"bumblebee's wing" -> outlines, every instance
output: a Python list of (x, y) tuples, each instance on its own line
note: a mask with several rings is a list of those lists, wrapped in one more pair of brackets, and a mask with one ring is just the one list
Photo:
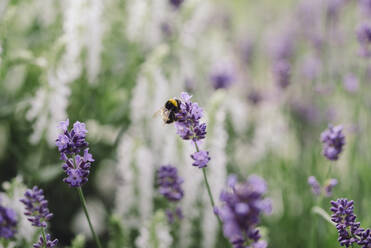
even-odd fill
[(163, 108), (160, 109), (153, 114), (153, 118), (158, 116), (160, 114), (162, 119), (164, 122), (165, 124), (169, 118), (170, 111), (163, 107)]
[(160, 109), (153, 114), (152, 118), (154, 118), (160, 115), (163, 110), (161, 109), (163, 108)]

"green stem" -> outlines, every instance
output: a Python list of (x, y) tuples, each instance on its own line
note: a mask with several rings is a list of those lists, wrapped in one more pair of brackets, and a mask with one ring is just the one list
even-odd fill
[(8, 239), (2, 238), (0, 240), (2, 241), (1, 244), (2, 244), (4, 248), (8, 248), (9, 243)]
[(330, 163), (329, 168), (326, 175), (325, 180), (329, 179), (330, 173), (331, 175), (331, 170), (334, 165), (335, 164)]
[(211, 204), (213, 208), (215, 207), (215, 203), (211, 192), (210, 185), (209, 185), (206, 173), (206, 168), (202, 168), (203, 175), (205, 183), (207, 190), (210, 200)]
[(46, 237), (45, 230), (42, 226), (41, 231), (44, 242), (44, 244), (45, 248), (47, 248), (47, 242)]
[(96, 243), (98, 247), (98, 248), (102, 248), (100, 241), (94, 230), (93, 226), (92, 226), (90, 218), (88, 212), (85, 199), (83, 193), (82, 188), (80, 187), (78, 187), (77, 190), (79, 194), (80, 199), (83, 207), (84, 212), (88, 221), (89, 226)]
[[(208, 182), (206, 171), (206, 167), (202, 168), (203, 176), (204, 180), (207, 190), (211, 205), (212, 205), (213, 211), (215, 210), (215, 203), (211, 190), (210, 186)], [(198, 146), (196, 142), (194, 142), (197, 153), (198, 152), (200, 151)], [(219, 216), (216, 214), (215, 214), (217, 218), (220, 225), (222, 225), (222, 223)]]

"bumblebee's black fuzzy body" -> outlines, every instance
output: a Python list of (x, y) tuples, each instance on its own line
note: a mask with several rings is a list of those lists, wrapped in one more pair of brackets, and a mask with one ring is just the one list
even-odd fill
[(176, 121), (177, 120), (176, 115), (176, 113), (178, 113), (180, 109), (180, 107), (181, 101), (178, 99), (170, 99), (165, 103), (164, 107), (167, 112), (168, 112), (167, 118), (168, 119), (164, 120), (166, 124), (170, 124)]

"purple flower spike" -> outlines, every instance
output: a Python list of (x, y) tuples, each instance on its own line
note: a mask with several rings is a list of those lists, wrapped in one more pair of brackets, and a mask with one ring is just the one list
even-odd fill
[(197, 103), (190, 102), (191, 96), (184, 92), (181, 95), (182, 102), (180, 106), (180, 110), (177, 114), (177, 120), (176, 125), (177, 133), (185, 140), (191, 139), (196, 142), (205, 138), (206, 132), (206, 123), (200, 123), (200, 120), (203, 116), (203, 109), (199, 107)]
[(343, 127), (340, 125), (334, 127), (331, 125), (329, 125), (328, 129), (321, 133), (321, 140), (323, 144), (323, 155), (328, 159), (333, 161), (338, 160), (339, 156), (342, 151), (345, 144), (345, 137), (343, 133), (342, 134)]
[(62, 129), (63, 133), (59, 135), (56, 141), (56, 144), (60, 153), (61, 153), (61, 160), (65, 160), (68, 155), (81, 153), (80, 152), (80, 151), (88, 146), (88, 144), (85, 140), (85, 138), (87, 131), (85, 127), (85, 124), (83, 123), (78, 122), (74, 123), (73, 128), (69, 133), (68, 129), (69, 121), (68, 118), (66, 121), (62, 121), (60, 124), (60, 128)]
[[(72, 187), (79, 187), (85, 184), (88, 180), (88, 176), (90, 172), (91, 162), (95, 162), (92, 156), (89, 152), (88, 144), (85, 139), (87, 131), (85, 124), (78, 121), (73, 124), (73, 128), (68, 132), (69, 121), (68, 119), (60, 123), (60, 127), (64, 133), (59, 135), (58, 139), (56, 140), (56, 144), (60, 152), (61, 156), (61, 160), (65, 161), (62, 167), (65, 172), (67, 177), (62, 180), (68, 184)], [(83, 154), (80, 153), (83, 151)]]
[(191, 154), (191, 158), (195, 161), (191, 164), (194, 166), (198, 166), (196, 167), (202, 168), (206, 167), (211, 158), (209, 157), (209, 153), (210, 152), (201, 150), (201, 151)]
[(177, 9), (178, 8), (179, 8), (184, 1), (185, 0), (169, 0), (169, 2), (173, 7)]
[(274, 74), (276, 81), (277, 85), (281, 88), (284, 89), (290, 84), (291, 70), (291, 65), (288, 61), (284, 60), (280, 60), (276, 62), (274, 66)]
[(17, 220), (16, 212), (13, 209), (2, 206), (0, 201), (0, 238), (10, 239), (13, 238), (16, 232)]
[(170, 201), (179, 201), (183, 198), (184, 194), (184, 192), (182, 188), (181, 187), (182, 182), (183, 184), (183, 179), (178, 176), (177, 169), (174, 167), (170, 165), (164, 165), (166, 166), (161, 166), (157, 171), (157, 183), (159, 187), (159, 193), (161, 194)]
[(339, 199), (336, 201), (332, 201), (330, 202), (332, 206), (330, 210), (333, 212), (331, 219), (336, 225), (339, 237), (338, 240), (341, 246), (349, 247), (355, 244), (359, 245), (363, 248), (371, 247), (371, 240), (370, 229), (364, 229), (360, 227), (360, 222), (356, 222), (356, 217), (354, 213), (354, 202), (346, 199)]
[(213, 87), (215, 90), (220, 89), (226, 89), (230, 87), (235, 81), (235, 70), (232, 64), (224, 62), (225, 63), (216, 64), (212, 70), (210, 77), (211, 82)]
[(51, 248), (56, 246), (58, 242), (58, 240), (57, 239), (51, 240), (51, 238), (50, 234), (47, 234), (46, 237), (46, 242), (41, 235), (40, 235), (38, 243), (34, 244), (33, 247), (36, 248), (41, 248), (45, 247), (45, 243), (46, 244), (46, 248)]
[(361, 48), (360, 52), (361, 56), (366, 57), (370, 57), (371, 55), (371, 25), (364, 23), (357, 29), (357, 37)]
[(266, 242), (260, 240), (260, 235), (257, 226), (260, 221), (260, 214), (263, 213), (270, 212), (271, 208), (270, 201), (263, 196), (266, 190), (266, 182), (261, 178), (252, 174), (245, 183), (236, 184), (234, 176), (228, 182), (229, 187), (221, 193), (220, 198), (224, 205), (217, 209), (217, 213), (221, 219), (223, 224), (223, 230), (224, 234), (230, 241), (234, 248), (244, 248), (246, 243), (252, 243), (249, 247), (262, 248), (267, 246)]
[(53, 214), (49, 212), (48, 206), (48, 202), (45, 198), (43, 192), (43, 190), (38, 188), (39, 187), (35, 186), (31, 189), (29, 189), (25, 192), (24, 197), (26, 197), (20, 200), (25, 206), (26, 210), (25, 214), (28, 218), (28, 219), (32, 224), (33, 226), (40, 227), (44, 227), (44, 229), (47, 225), (47, 221), (48, 221), (52, 218)]
[(365, 15), (369, 17), (371, 17), (371, 0), (359, 0), (359, 5), (360, 9), (364, 14)]
[[(191, 96), (185, 92), (181, 92), (181, 102), (180, 109), (176, 116), (177, 120), (175, 126), (177, 130), (177, 134), (184, 140), (192, 140), (197, 147), (201, 140), (203, 140), (206, 136), (206, 123), (201, 123), (201, 119), (203, 116), (203, 110), (198, 104), (191, 101)], [(202, 168), (206, 167), (208, 162), (210, 158), (207, 151), (198, 151), (190, 156), (195, 160), (193, 164), (195, 166)]]
[(170, 224), (174, 223), (176, 219), (180, 220), (183, 219), (184, 215), (183, 217), (183, 213), (181, 209), (181, 208), (178, 207), (174, 210), (168, 209), (165, 211), (168, 221)]
[(308, 184), (311, 186), (313, 194), (317, 196), (320, 195), (321, 191), (321, 187), (317, 180), (314, 176), (310, 176), (308, 179)]
[[(159, 189), (158, 188), (159, 193), (165, 197), (168, 201), (173, 202), (178, 202), (184, 197), (184, 192), (180, 185), (184, 182), (182, 178), (178, 176), (177, 169), (170, 165), (166, 165), (160, 167), (157, 171), (157, 182)], [(166, 209), (166, 213), (169, 223), (172, 224), (176, 219), (180, 220), (184, 217), (182, 211), (180, 207), (176, 207), (175, 209)]]
[(359, 81), (357, 77), (353, 74), (348, 74), (344, 77), (343, 81), (344, 89), (351, 93), (357, 92), (359, 88)]

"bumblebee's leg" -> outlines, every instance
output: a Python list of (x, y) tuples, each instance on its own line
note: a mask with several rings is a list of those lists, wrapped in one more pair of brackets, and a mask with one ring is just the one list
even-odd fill
[(172, 111), (169, 113), (168, 120), (165, 122), (169, 124), (175, 121), (176, 117), (175, 118), (175, 113), (176, 112)]

